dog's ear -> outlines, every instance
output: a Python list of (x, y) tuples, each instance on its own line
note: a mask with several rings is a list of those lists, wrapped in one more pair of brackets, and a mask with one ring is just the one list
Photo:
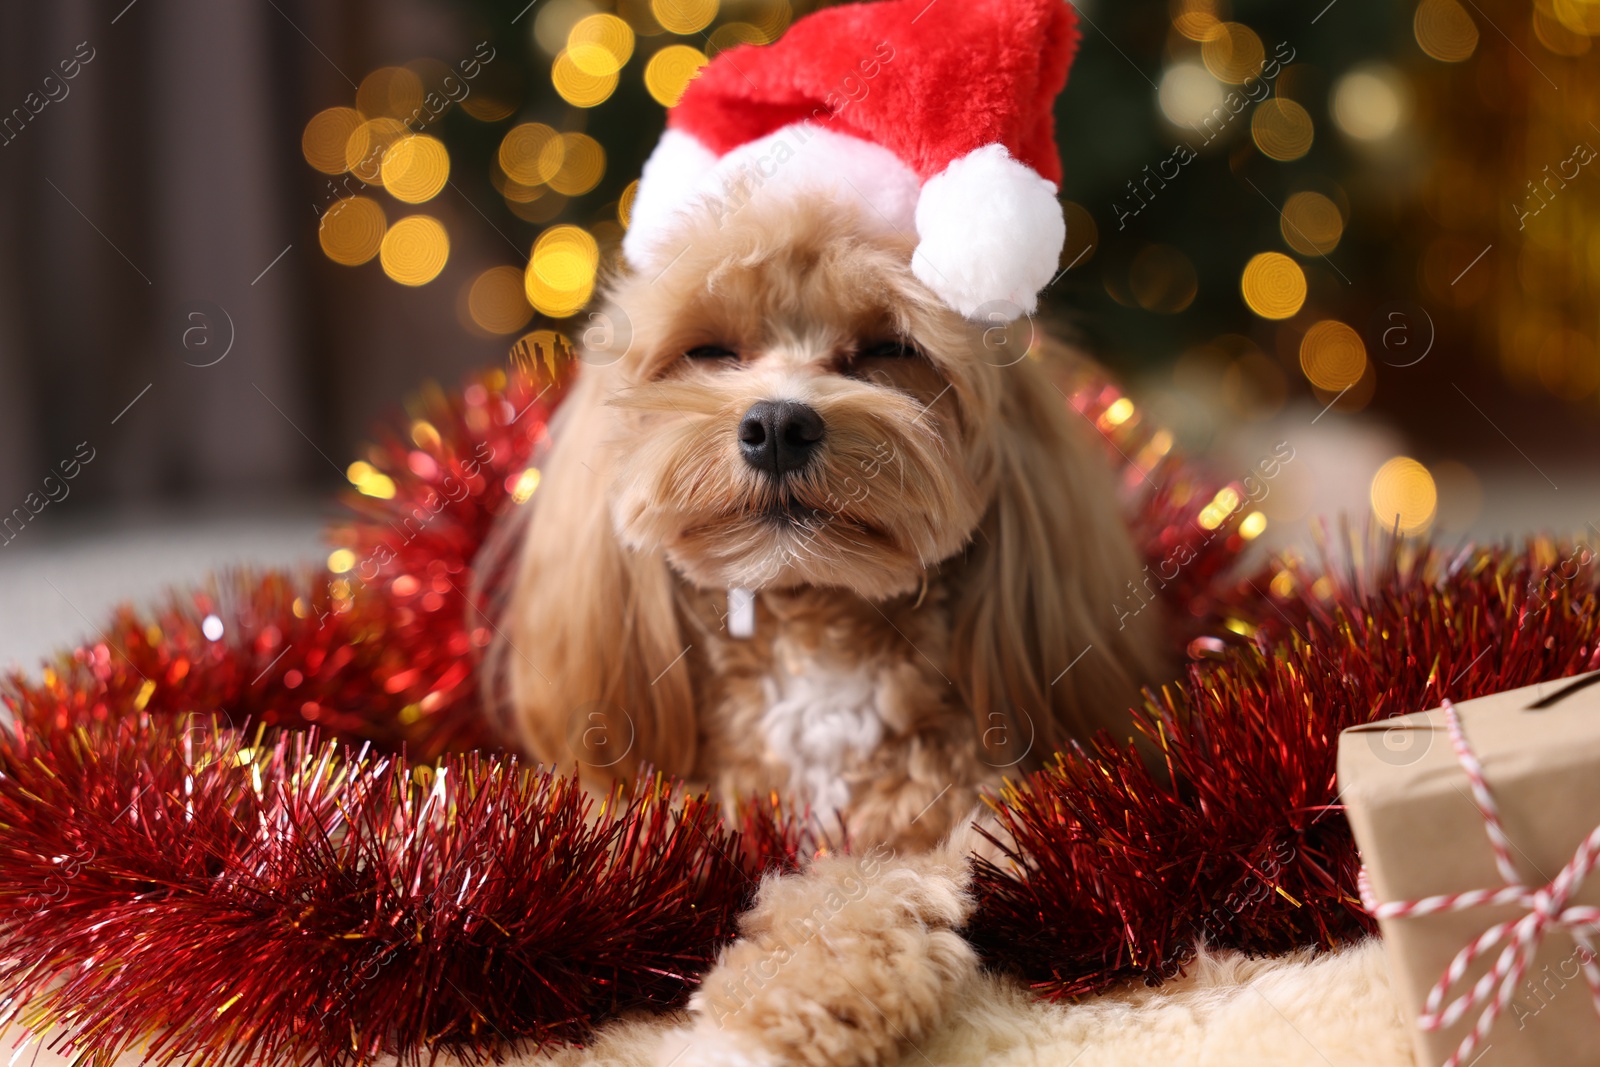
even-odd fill
[(1128, 581), (1141, 577), (1137, 556), (1119, 510), (1106, 463), (1094, 452), (1093, 429), (1071, 410), (1037, 363), (1026, 360), (1004, 370), (996, 425), (994, 501), (969, 548), (957, 580), (952, 653), (957, 682), (974, 713), (988, 763), (1005, 768), (1032, 769), (1075, 738), (1085, 739), (1104, 726), (1120, 741), (1130, 736), (1128, 710), (1139, 698), (1139, 685), (1162, 681), (1161, 621), (1156, 605), (1131, 617), (1122, 609)]
[(680, 777), (692, 773), (697, 735), (690, 671), (682, 650), (673, 579), (665, 560), (625, 549), (614, 533), (604, 484), (610, 460), (607, 438), (614, 414), (605, 403), (607, 368), (586, 368), (560, 410), (538, 488), (530, 500), (509, 579), (510, 589), (486, 674), (487, 686), (508, 734), (538, 761), (569, 767), (575, 760), (587, 777), (630, 777), (642, 763)]

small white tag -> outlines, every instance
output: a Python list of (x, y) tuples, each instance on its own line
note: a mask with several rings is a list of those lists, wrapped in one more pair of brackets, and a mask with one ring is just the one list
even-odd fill
[(728, 591), (728, 604), (727, 627), (729, 634), (733, 637), (741, 639), (751, 638), (755, 630), (755, 599), (753, 590), (731, 587)]

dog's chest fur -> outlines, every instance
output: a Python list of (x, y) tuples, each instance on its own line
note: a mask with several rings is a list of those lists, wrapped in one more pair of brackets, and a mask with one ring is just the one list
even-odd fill
[(940, 590), (877, 605), (849, 594), (808, 589), (757, 594), (754, 635), (743, 639), (730, 636), (724, 624), (726, 604), (707, 594), (697, 608), (704, 648), (698, 666), (698, 688), (710, 713), (702, 719), (699, 770), (723, 795), (764, 796), (773, 791), (794, 796), (830, 826), (837, 811), (856, 840), (882, 840), (922, 847), (936, 842), (973, 803), (977, 786), (996, 777), (980, 759), (973, 724), (946, 666), (950, 642), (948, 615)]

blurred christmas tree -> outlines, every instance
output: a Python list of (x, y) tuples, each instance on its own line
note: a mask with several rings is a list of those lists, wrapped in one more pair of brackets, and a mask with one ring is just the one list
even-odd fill
[[(1343, 412), (1373, 406), (1452, 437), (1462, 415), (1438, 398), (1488, 393), (1505, 383), (1549, 402), (1593, 405), (1600, 378), (1594, 293), (1600, 277), (1600, 187), (1591, 173), (1600, 72), (1588, 54), (1600, 29), (1600, 0), (1423, 0), (1399, 4), (1357, 0), (1292, 5), (1264, 0), (1080, 2), (1083, 43), (1058, 111), (1069, 234), (1060, 277), (1045, 296), (1050, 314), (1071, 319), (1115, 365), (1190, 398), (1209, 389), (1223, 416), (1264, 417), (1295, 396)], [(349, 105), (319, 113), (305, 128), (306, 159), (335, 178), (321, 230), (324, 251), (341, 264), (377, 259), (396, 282), (426, 284), (448, 256), (448, 233), (420, 207), (449, 181), (469, 192), (478, 220), (505, 237), (506, 261), (485, 266), (465, 298), (473, 327), (546, 352), (563, 343), (623, 233), (634, 178), (662, 128), (664, 114), (706, 58), (739, 44), (767, 44), (820, 3), (740, 0), (479, 0), (473, 10), (486, 42), (472, 69), (430, 58), (370, 72)], [(1207, 433), (1170, 400), (1159, 414), (1202, 443)]]

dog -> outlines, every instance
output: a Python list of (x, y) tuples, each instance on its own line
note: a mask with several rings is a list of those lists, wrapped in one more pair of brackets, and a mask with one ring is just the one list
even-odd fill
[(778, 793), (841, 825), (853, 851), (764, 884), (744, 929), (691, 1002), (690, 1062), (888, 1063), (926, 1030), (977, 965), (956, 931), (968, 910), (962, 856), (982, 793), (1102, 728), (1124, 739), (1140, 685), (1164, 679), (1159, 619), (1153, 611), (1119, 622), (1114, 606), (1140, 567), (1092, 426), (1067, 405), (1050, 364), (1074, 358), (1064, 346), (963, 318), (936, 298), (912, 272), (913, 240), (825, 196), (802, 196), (725, 211), (708, 204), (684, 213), (672, 236), (684, 251), (659, 275), (625, 271), (611, 281), (600, 313), (613, 323), (612, 342), (582, 351), (580, 370), (554, 421), (537, 491), (527, 504), (494, 662), (504, 724), (517, 746), (542, 762), (572, 767), (600, 788), (649, 766), (678, 776), (726, 801)]

